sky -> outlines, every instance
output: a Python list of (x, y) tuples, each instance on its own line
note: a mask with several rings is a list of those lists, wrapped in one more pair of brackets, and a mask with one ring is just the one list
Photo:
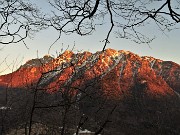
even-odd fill
[[(34, 58), (41, 57), (49, 53), (51, 55), (55, 57), (57, 56), (57, 53), (59, 53), (63, 50), (69, 49), (70, 50), (74, 47), (74, 52), (81, 51), (81, 52), (86, 51), (94, 52), (103, 50), (104, 42), (100, 42), (105, 39), (105, 38), (110, 26), (106, 24), (105, 26), (101, 26), (97, 28), (95, 32), (91, 35), (82, 37), (75, 34), (69, 35), (62, 35), (60, 39), (51, 47), (50, 51), (48, 51), (53, 42), (57, 39), (58, 35), (57, 31), (50, 29), (44, 30), (39, 32), (35, 34), (33, 39), (26, 39), (25, 41), (29, 49), (22, 43), (5, 45), (0, 45), (0, 46), (4, 48), (0, 51), (0, 75), (7, 74), (18, 69), (20, 65), (24, 64), (27, 61)], [(149, 45), (145, 44), (138, 44), (132, 41), (125, 39), (118, 38), (114, 33), (111, 33), (110, 40), (109, 38), (110, 42), (106, 48), (110, 48), (118, 50), (125, 50), (130, 51), (141, 56), (151, 56), (162, 60), (169, 61), (173, 61), (180, 64), (180, 30), (176, 29), (172, 31), (165, 34), (160, 31), (157, 27), (149, 28), (145, 27), (142, 29), (143, 33), (155, 33), (156, 37)], [(38, 4), (43, 7), (48, 8), (48, 6), (39, 2)]]

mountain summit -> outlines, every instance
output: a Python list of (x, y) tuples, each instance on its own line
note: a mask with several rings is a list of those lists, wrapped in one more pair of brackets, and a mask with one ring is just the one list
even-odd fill
[(66, 51), (57, 57), (58, 58), (53, 58), (49, 56), (45, 56), (40, 59), (33, 59), (27, 62), (16, 71), (7, 75), (0, 76), (0, 86), (6, 87), (17, 88), (28, 87), (37, 84), (43, 86), (48, 92), (53, 92), (65, 87), (67, 84), (72, 87), (82, 87), (88, 84), (86, 82), (92, 82), (93, 79), (95, 84), (99, 84), (104, 94), (110, 97), (118, 97), (124, 93), (128, 93), (130, 89), (131, 89), (137, 86), (141, 86), (145, 89), (148, 94), (155, 95), (162, 94), (160, 95), (173, 94), (175, 90), (176, 92), (180, 92), (180, 65), (170, 61), (165, 61), (161, 60), (151, 57), (141, 57), (138, 55), (128, 51), (121, 50), (119, 51), (111, 49), (106, 49), (104, 52), (100, 51), (95, 53), (85, 52), (75, 54), (71, 51)]
[(11, 109), (1, 112), (7, 112), (6, 119), (6, 132), (13, 132), (15, 128), (20, 130), (15, 134), (24, 135), (18, 132), (26, 131), (21, 127), (29, 127), (28, 123), (33, 123), (32, 127), (39, 125), (36, 129), (44, 129), (43, 134), (61, 134), (62, 129), (66, 130), (66, 134), (73, 134), (82, 129), (87, 129), (97, 134), (101, 133), (107, 135), (140, 135), (144, 134), (151, 135), (179, 135), (180, 131), (180, 111), (179, 107), (180, 103), (180, 65), (170, 61), (165, 61), (150, 57), (142, 57), (129, 51), (119, 50), (108, 49), (101, 51), (95, 53), (85, 52), (75, 54), (71, 51), (66, 51), (56, 58), (46, 56), (40, 59), (33, 59), (27, 62), (16, 71), (7, 75), (0, 76), (0, 105), (3, 109), (8, 107)]

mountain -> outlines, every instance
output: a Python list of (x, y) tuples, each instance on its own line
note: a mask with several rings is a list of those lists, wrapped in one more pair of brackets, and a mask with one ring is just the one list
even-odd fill
[[(46, 56), (40, 59), (33, 59), (27, 62), (16, 71), (9, 74), (0, 76), (0, 100), (7, 100), (3, 94), (1, 94), (1, 89), (5, 89), (5, 95), (7, 95), (7, 89), (10, 90), (8, 97), (13, 101), (7, 103), (12, 105), (10, 113), (8, 118), (12, 118), (12, 122), (8, 119), (9, 124), (13, 129), (17, 129), (17, 125), (20, 123), (21, 127), (27, 120), (32, 112), (30, 108), (35, 100), (37, 100), (34, 106), (36, 106), (35, 112), (33, 118), (41, 124), (50, 125), (49, 130), (53, 127), (58, 127), (57, 134), (59, 134), (59, 128), (64, 126), (64, 117), (66, 122), (66, 130), (70, 132), (70, 129), (76, 129), (78, 124), (82, 129), (86, 129), (98, 133), (103, 130), (102, 134), (109, 135), (132, 135), (130, 134), (139, 135), (143, 134), (152, 135), (180, 134), (180, 107), (180, 65), (174, 62), (161, 60), (151, 57), (143, 56), (143, 57), (128, 51), (120, 50), (106, 49), (105, 51), (101, 51), (94, 53), (87, 52), (77, 53), (76, 54), (71, 51), (66, 51), (56, 58)], [(12, 116), (10, 115), (17, 116), (24, 119), (20, 122)], [(30, 96), (28, 97), (26, 92), (30, 92)], [(16, 92), (15, 95), (11, 93)]]
[(46, 85), (48, 91), (57, 91), (59, 87), (63, 87), (67, 83), (71, 83), (72, 86), (81, 86), (88, 81), (96, 78), (100, 78), (99, 80), (104, 93), (110, 96), (120, 95), (124, 92), (128, 92), (129, 89), (133, 87), (138, 83), (146, 86), (149, 94), (171, 94), (175, 91), (179, 93), (180, 91), (180, 65), (170, 61), (164, 61), (150, 57), (141, 57), (131, 52), (122, 50), (118, 51), (111, 49), (107, 49), (103, 52), (97, 52), (93, 54), (89, 52), (78, 53), (76, 54), (70, 51), (66, 51), (57, 58), (53, 58), (49, 56), (39, 59), (33, 59), (27, 62), (16, 71), (7, 75), (0, 76), (0, 86), (6, 86), (14, 88), (17, 87), (26, 87), (30, 85), (34, 84), (38, 82), (40, 77), (41, 79), (40, 85)]

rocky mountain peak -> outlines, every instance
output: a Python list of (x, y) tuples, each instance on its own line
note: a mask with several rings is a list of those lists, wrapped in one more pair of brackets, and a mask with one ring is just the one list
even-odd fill
[(131, 52), (122, 50), (107, 49), (104, 51), (100, 51), (95, 53), (85, 52), (75, 54), (71, 51), (68, 50), (61, 54), (56, 58), (46, 55), (42, 58), (38, 59), (33, 59), (27, 62), (16, 71), (8, 75), (0, 76), (0, 85), (4, 87), (4, 84), (9, 85), (9, 87), (23, 87), (37, 83), (41, 77), (41, 81), (39, 84), (49, 91), (57, 91), (61, 87), (65, 87), (66, 85), (74, 87), (84, 87), (87, 83), (95, 81), (95, 84), (92, 85), (98, 85), (105, 95), (112, 97), (120, 96), (124, 92), (128, 93), (129, 91), (133, 89), (137, 86), (141, 86), (148, 94), (155, 95), (159, 94), (166, 95), (167, 93), (172, 94), (174, 90), (179, 92), (180, 86), (180, 65), (172, 62), (160, 60), (152, 57), (145, 56), (141, 57), (138, 55)]

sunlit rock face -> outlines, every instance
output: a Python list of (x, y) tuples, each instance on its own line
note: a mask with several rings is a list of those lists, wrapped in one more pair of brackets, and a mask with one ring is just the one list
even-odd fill
[[(180, 87), (180, 65), (173, 62), (160, 60), (155, 58), (146, 56), (142, 57), (129, 51), (120, 50), (106, 49), (105, 52), (101, 51), (94, 53), (89, 52), (75, 53), (71, 51), (66, 51), (56, 58), (53, 58), (47, 55), (42, 58), (29, 60), (16, 71), (10, 74), (0, 76), (0, 105), (5, 108), (7, 90), (9, 90), (10, 96), (23, 100), (11, 100), (14, 101), (19, 101), (21, 105), (23, 101), (25, 99), (30, 102), (34, 98), (27, 98), (27, 92), (31, 93), (30, 97), (37, 93), (37, 107), (45, 105), (49, 106), (68, 101), (72, 103), (74, 115), (68, 116), (71, 121), (78, 118), (73, 116), (81, 115), (88, 118), (87, 124), (84, 129), (94, 129), (90, 131), (96, 131), (96, 128), (102, 126), (104, 121), (109, 117), (109, 121), (103, 132), (106, 135), (117, 135), (121, 134), (134, 135), (148, 134), (146, 135), (165, 134), (179, 134), (179, 125), (180, 111), (179, 107), (180, 103), (179, 93)], [(37, 113), (37, 120), (39, 120), (43, 123), (58, 123), (61, 118), (60, 112), (55, 109), (36, 109)], [(15, 112), (13, 107), (10, 111)], [(24, 93), (26, 97), (22, 98)], [(10, 93), (14, 91), (14, 95)], [(61, 107), (60, 111), (65, 107)], [(38, 93), (35, 92), (39, 89)], [(26, 100), (23, 102), (27, 103)]]
[(75, 88), (81, 88), (85, 89), (90, 85), (95, 87), (97, 86), (106, 97), (119, 99), (125, 94), (129, 95), (136, 86), (142, 86), (137, 89), (143, 89), (147, 94), (152, 96), (165, 95), (170, 95), (174, 94), (174, 91), (180, 91), (180, 65), (170, 61), (164, 61), (150, 57), (141, 57), (131, 52), (122, 50), (119, 51), (111, 49), (106, 49), (104, 52), (100, 51), (95, 53), (85, 52), (75, 54), (71, 51), (66, 51), (60, 55), (56, 58), (53, 58), (47, 55), (40, 59), (33, 59), (27, 62), (23, 65), (16, 71), (10, 74), (0, 76), (0, 87), (19, 88), (29, 88), (32, 86), (38, 86), (49, 92), (55, 92), (59, 90), (63, 90), (70, 89), (73, 94), (76, 93)]

